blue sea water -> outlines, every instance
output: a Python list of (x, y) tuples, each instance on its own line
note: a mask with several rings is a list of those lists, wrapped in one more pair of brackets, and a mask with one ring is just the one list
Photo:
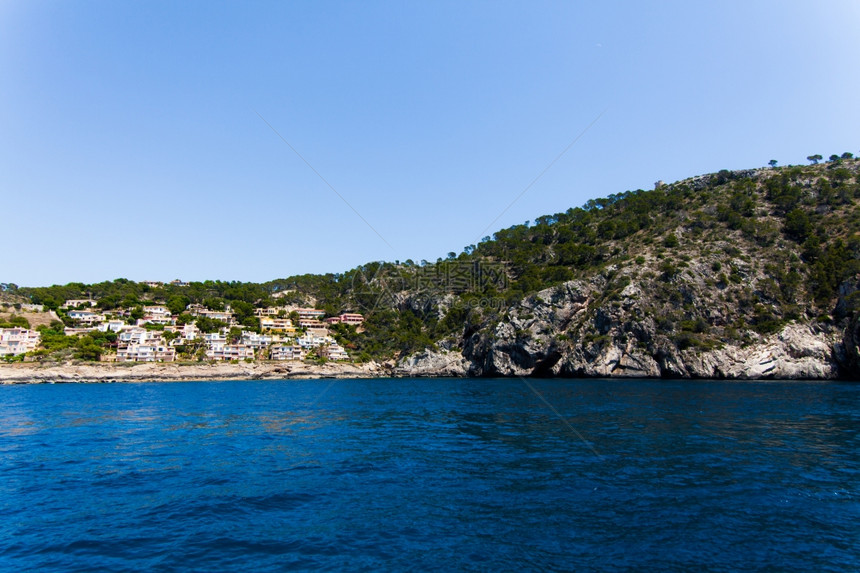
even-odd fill
[(392, 379), (0, 386), (0, 570), (112, 571), (457, 570), (734, 571), (743, 570), (856, 571), (860, 568), (860, 383), (558, 380), (466, 380)]

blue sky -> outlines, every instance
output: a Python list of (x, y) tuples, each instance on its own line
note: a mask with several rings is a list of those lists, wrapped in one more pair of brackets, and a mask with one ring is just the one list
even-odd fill
[[(508, 226), (584, 204), (589, 199), (719, 170), (805, 162), (807, 154), (860, 153), (860, 2), (688, 2), (229, 2), (0, 0), (0, 219), (5, 248), (0, 261), (0, 281), (34, 286), (115, 279), (261, 281), (303, 273), (339, 272), (372, 260), (435, 260)], [(335, 189), (336, 193), (266, 125), (267, 121)], [(573, 145), (523, 194), (528, 185), (573, 141)]]

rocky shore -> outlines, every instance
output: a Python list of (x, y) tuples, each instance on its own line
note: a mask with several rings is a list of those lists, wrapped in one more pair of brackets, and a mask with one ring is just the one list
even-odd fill
[(691, 350), (679, 351), (668, 344), (654, 355), (626, 345), (607, 344), (594, 353), (582, 348), (532, 347), (501, 338), (490, 345), (471, 361), (458, 352), (428, 350), (404, 360), (394, 371), (398, 376), (467, 376), (589, 378), (653, 378), (754, 380), (769, 379), (822, 380), (844, 378), (845, 371), (840, 368), (838, 352), (845, 352), (835, 336), (817, 332), (806, 326), (790, 326), (779, 334), (764, 339), (760, 343), (745, 347), (729, 346), (709, 351)]
[[(606, 279), (598, 275), (592, 281), (574, 281), (542, 291), (509, 310), (505, 318), (490, 329), (476, 331), (459, 340), (417, 353), (400, 361), (394, 372), (402, 376), (468, 376), (499, 377), (520, 376), (574, 378), (590, 377), (731, 379), (744, 380), (767, 379), (860, 379), (860, 322), (855, 318), (845, 329), (813, 322), (791, 322), (774, 334), (762, 335), (749, 331), (745, 343), (721, 343), (706, 347), (683, 347), (658, 327), (658, 320), (671, 312), (671, 308), (658, 308), (659, 299), (632, 284), (620, 290), (615, 301), (601, 298), (608, 288)], [(689, 297), (702, 307), (701, 313), (718, 323), (734, 311), (728, 304), (721, 304), (703, 287), (689, 289)], [(857, 287), (844, 293), (860, 292)]]
[(71, 362), (63, 364), (12, 363), (0, 365), (0, 384), (57, 383), (89, 383), (179, 381), (281, 379), (352, 378), (369, 378), (391, 376), (390, 365), (382, 365), (374, 362), (363, 364), (329, 363), (322, 365), (302, 363), (274, 363), (264, 362), (231, 364), (227, 363), (149, 363), (129, 364)]

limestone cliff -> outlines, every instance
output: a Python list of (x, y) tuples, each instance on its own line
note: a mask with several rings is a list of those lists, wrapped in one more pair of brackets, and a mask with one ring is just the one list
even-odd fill
[[(510, 261), (509, 283), (464, 297), (472, 306), (451, 322), (450, 293), (426, 304), (431, 319), (451, 328), (437, 339), (436, 350), (405, 354), (399, 365), (401, 373), (456, 373), (473, 376), (601, 376), (721, 378), (860, 378), (860, 199), (859, 162), (846, 155), (825, 165), (717, 173), (684, 180), (651, 192), (633, 191), (499, 232), (474, 250), (481, 260)], [(485, 309), (481, 297), (500, 292), (514, 293), (498, 311)]]
[[(474, 333), (465, 341), (461, 350), (425, 351), (408, 357), (399, 363), (397, 374), (416, 376), (547, 376), (570, 377), (662, 377), (752, 379), (828, 379), (850, 374), (850, 367), (856, 368), (859, 356), (855, 340), (860, 340), (856, 322), (844, 334), (844, 347), (852, 349), (847, 354), (843, 349), (843, 332), (810, 324), (792, 323), (772, 335), (761, 336), (749, 331), (750, 342), (746, 344), (724, 344), (709, 348), (681, 348), (673, 337), (661, 332), (654, 317), (645, 314), (642, 307), (648, 302), (639, 289), (631, 284), (622, 289), (620, 305), (591, 306), (597, 293), (605, 286), (605, 281), (598, 279), (590, 283), (575, 281), (542, 291), (513, 308), (491, 331)], [(840, 352), (849, 356), (843, 358), (841, 370), (837, 356)]]

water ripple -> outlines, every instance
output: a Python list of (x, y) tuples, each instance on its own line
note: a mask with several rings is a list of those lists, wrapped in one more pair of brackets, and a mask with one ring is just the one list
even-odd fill
[(602, 454), (598, 459), (524, 384), (515, 380), (386, 380), (337, 382), (317, 401), (330, 381), (289, 381), (0, 387), (0, 570), (126, 571), (282, 570), (589, 570), (734, 571), (744, 569), (839, 571), (860, 570), (860, 385), (848, 384), (610, 381), (533, 381), (556, 410)]

